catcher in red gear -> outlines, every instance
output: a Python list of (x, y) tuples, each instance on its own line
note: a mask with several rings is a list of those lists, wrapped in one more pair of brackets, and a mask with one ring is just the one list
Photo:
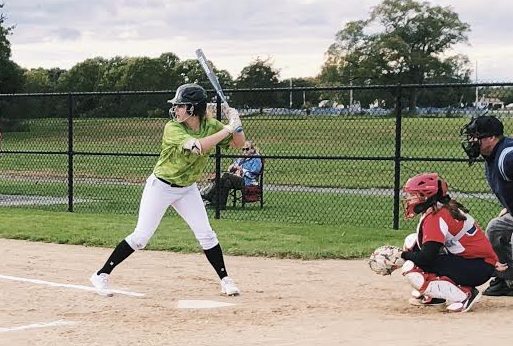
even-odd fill
[(423, 173), (410, 178), (403, 187), (405, 218), (411, 218), (420, 215), (416, 234), (407, 236), (401, 257), (406, 261), (402, 267), (403, 275), (415, 289), (411, 302), (417, 305), (447, 305), (448, 311), (459, 312), (468, 311), (479, 298), (481, 294), (475, 287), (486, 283), (493, 275), (495, 270), (503, 271), (507, 267), (500, 263), (490, 243), (483, 232), (464, 206), (448, 196), (448, 183), (436, 173)]

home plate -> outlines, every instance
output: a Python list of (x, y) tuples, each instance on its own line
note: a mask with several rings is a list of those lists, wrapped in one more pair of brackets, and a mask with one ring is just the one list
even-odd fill
[(177, 308), (182, 309), (195, 309), (214, 308), (225, 307), (235, 305), (235, 304), (216, 301), (208, 300), (179, 300), (177, 304)]

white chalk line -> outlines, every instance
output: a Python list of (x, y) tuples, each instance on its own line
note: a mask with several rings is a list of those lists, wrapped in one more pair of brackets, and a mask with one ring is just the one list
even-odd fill
[(57, 326), (62, 326), (73, 325), (77, 323), (77, 322), (72, 321), (58, 320), (57, 321), (47, 322), (35, 323), (27, 325), (20, 326), (7, 328), (1, 328), (0, 326), (0, 333), (4, 333), (8, 332), (25, 330), (30, 329), (45, 328)]
[[(27, 282), (37, 284), (50, 286), (55, 287), (60, 287), (77, 289), (96, 292), (98, 291), (92, 286), (88, 286), (69, 284), (64, 284), (35, 279), (31, 279), (12, 276), (4, 275), (0, 275), (0, 279), (22, 282)], [(142, 293), (113, 289), (110, 289), (109, 291), (116, 294), (120, 294), (130, 296), (138, 297), (142, 297), (145, 295)]]

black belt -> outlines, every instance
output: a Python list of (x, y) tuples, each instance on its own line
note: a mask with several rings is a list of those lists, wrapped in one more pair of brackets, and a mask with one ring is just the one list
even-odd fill
[(169, 182), (159, 177), (156, 177), (157, 179), (170, 186), (173, 187), (183, 188), (184, 186), (179, 185), (172, 183)]

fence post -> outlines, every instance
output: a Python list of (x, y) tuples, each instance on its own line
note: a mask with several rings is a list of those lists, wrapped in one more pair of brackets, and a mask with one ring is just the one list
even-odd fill
[(397, 88), (396, 109), (396, 114), (395, 121), (396, 125), (395, 132), (395, 142), (394, 165), (394, 190), (393, 213), (393, 229), (399, 229), (399, 222), (400, 200), (400, 192), (401, 188), (400, 184), (401, 172), (401, 146), (402, 124), (402, 111), (401, 92), (402, 94), (401, 84), (398, 84)]
[(73, 204), (74, 197), (73, 170), (73, 160), (74, 156), (73, 137), (74, 139), (73, 132), (73, 96), (71, 92), (68, 95), (68, 140), (68, 148), (67, 152), (68, 162), (68, 211), (73, 212), (74, 205)]
[[(215, 212), (215, 219), (220, 219), (220, 194), (221, 188), (220, 184), (221, 168), (221, 150), (219, 145), (216, 145), (215, 158), (215, 184), (216, 192), (215, 199), (216, 197)], [(221, 101), (222, 103), (221, 97), (217, 94), (216, 103), (216, 114), (217, 120), (221, 121), (222, 117), (221, 112)]]

